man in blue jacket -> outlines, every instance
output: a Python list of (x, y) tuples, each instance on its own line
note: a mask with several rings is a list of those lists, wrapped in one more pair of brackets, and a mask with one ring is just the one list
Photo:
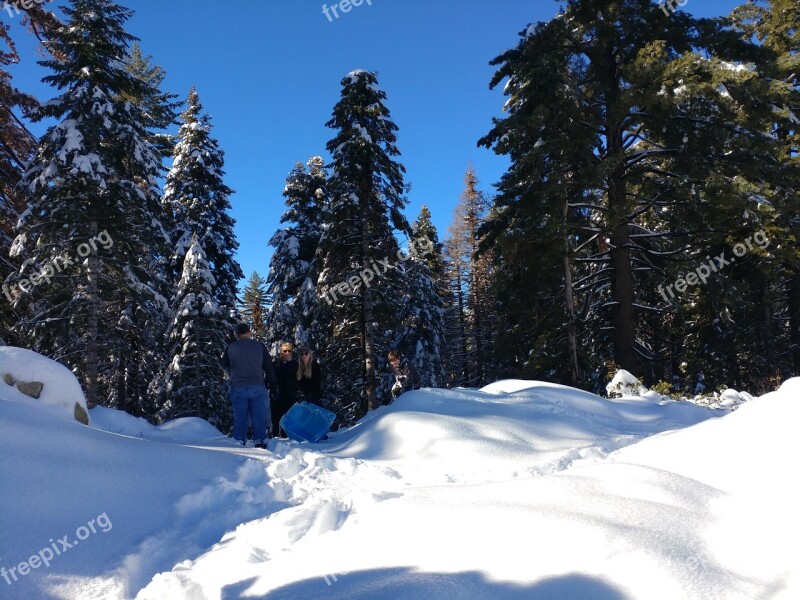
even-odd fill
[(252, 339), (252, 334), (248, 325), (243, 323), (236, 326), (237, 340), (229, 345), (223, 359), (224, 365), (231, 378), (230, 398), (234, 416), (233, 438), (245, 445), (248, 420), (248, 415), (252, 424), (254, 445), (258, 448), (266, 448), (267, 432), (267, 418), (270, 400), (264, 382), (266, 378), (271, 390), (277, 391), (277, 382), (271, 358), (267, 349), (262, 343)]

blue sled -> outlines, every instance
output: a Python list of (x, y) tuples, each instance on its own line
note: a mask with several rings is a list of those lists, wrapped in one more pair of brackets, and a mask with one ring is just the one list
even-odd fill
[(317, 442), (328, 434), (331, 426), (336, 417), (335, 413), (308, 402), (300, 402), (293, 405), (290, 409), (280, 420), (280, 426), (289, 438), (296, 441)]

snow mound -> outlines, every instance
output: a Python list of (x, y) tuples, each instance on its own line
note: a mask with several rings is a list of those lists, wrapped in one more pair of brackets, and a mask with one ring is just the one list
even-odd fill
[(169, 421), (157, 426), (153, 425), (144, 419), (132, 416), (124, 412), (100, 406), (90, 410), (92, 421), (92, 426), (101, 430), (137, 438), (176, 443), (195, 443), (200, 444), (214, 441), (218, 443), (224, 443), (231, 440), (206, 421), (195, 417), (185, 417)]
[[(352, 428), (329, 435), (328, 440), (315, 444), (302, 445), (335, 457), (398, 462), (394, 468), (401, 472), (408, 467), (418, 481), (426, 478), (429, 483), (495, 481), (558, 471), (578, 461), (595, 459), (652, 434), (693, 424), (727, 412), (707, 409), (688, 403), (671, 403), (661, 406), (640, 398), (610, 399), (565, 386), (535, 381), (508, 380), (477, 390), (455, 390), (429, 389), (407, 392), (390, 405), (373, 411)], [(446, 472), (442, 472), (441, 464), (448, 464)]]
[[(69, 369), (59, 363), (27, 349), (5, 346), (0, 346), (0, 399), (21, 403), (50, 411), (74, 421), (81, 410), (88, 421), (88, 413), (85, 396), (77, 379)], [(38, 399), (22, 393), (19, 389), (20, 383), (38, 383), (44, 384)]]

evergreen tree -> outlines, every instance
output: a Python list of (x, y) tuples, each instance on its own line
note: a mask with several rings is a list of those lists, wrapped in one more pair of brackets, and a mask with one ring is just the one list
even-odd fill
[[(705, 295), (709, 301), (700, 328), (715, 321), (736, 338), (733, 326), (718, 318), (734, 307), (736, 282), (758, 287), (732, 267), (680, 299), (656, 297), (658, 286), (673, 283), (681, 272), (769, 225), (774, 218), (769, 207), (777, 188), (773, 170), (762, 167), (773, 162), (776, 142), (763, 134), (771, 118), (770, 95), (757, 71), (743, 66), (759, 54), (754, 45), (718, 20), (696, 19), (680, 11), (668, 16), (649, 0), (571, 0), (555, 19), (523, 30), (519, 45), (493, 60), (499, 67), (491, 86), (507, 78), (506, 119), (496, 120), (493, 129), (480, 143), (510, 156), (513, 164), (500, 183), (498, 196), (485, 234), (507, 262), (513, 238), (534, 238), (543, 231), (555, 250), (544, 254), (533, 253), (536, 243), (519, 253), (514, 269), (533, 274), (544, 269), (552, 283), (561, 269), (564, 308), (547, 319), (529, 323), (524, 340), (533, 341), (554, 324), (562, 323), (564, 355), (575, 372), (579, 360), (588, 359), (595, 374), (609, 361), (651, 380), (672, 375), (673, 361), (664, 357), (665, 346), (686, 344), (693, 332), (686, 328), (675, 341), (665, 323), (687, 323), (681, 304), (693, 310), (699, 305), (693, 294)], [(729, 365), (743, 358), (730, 348), (740, 347), (741, 338), (725, 339), (712, 326), (719, 358)], [(497, 282), (504, 287), (519, 277), (502, 275)], [(749, 257), (754, 261), (769, 257), (759, 250)], [(566, 349), (571, 339), (581, 346), (577, 351)], [(497, 295), (508, 298), (515, 290), (503, 289)]]
[[(393, 159), (400, 154), (395, 144), (397, 129), (385, 104), (386, 94), (378, 88), (376, 73), (356, 70), (343, 79), (341, 97), (327, 126), (338, 132), (326, 146), (332, 157), (328, 187), (331, 201), (323, 214), (323, 234), (320, 242), (318, 292), (321, 299), (314, 321), (318, 326), (328, 328), (322, 336), (325, 345), (317, 349), (327, 360), (327, 388), (344, 412), (355, 417), (379, 406), (376, 372), (382, 367), (385, 355), (396, 335), (403, 291), (402, 275), (391, 262), (396, 260), (399, 248), (393, 233), (398, 230), (408, 235), (410, 229), (402, 211), (405, 206), (403, 175), (405, 168)], [(368, 285), (363, 282), (371, 273), (376, 280)], [(379, 266), (380, 259), (390, 261), (390, 267)]]
[(243, 318), (250, 326), (254, 338), (262, 341), (266, 339), (266, 327), (265, 323), (268, 306), (267, 299), (266, 282), (258, 273), (254, 271), (242, 293), (242, 299), (239, 306), (239, 310)]
[(232, 425), (225, 372), (220, 360), (228, 344), (229, 332), (227, 326), (229, 321), (227, 311), (218, 305), (216, 294), (216, 282), (197, 235), (191, 239), (188, 251), (183, 261), (183, 272), (172, 301), (175, 316), (168, 332), (171, 360), (165, 378), (166, 403), (158, 414), (161, 420), (191, 415), (205, 419), (223, 431), (229, 430)]
[[(26, 117), (39, 105), (37, 99), (19, 89), (13, 84), (12, 76), (7, 67), (20, 62), (20, 56), (16, 45), (11, 36), (11, 26), (0, 24), (0, 284), (4, 283), (7, 277), (19, 269), (19, 262), (10, 257), (9, 253), (15, 234), (16, 223), (27, 207), (27, 198), (17, 186), (35, 151), (37, 140), (19, 116)], [(21, 317), (12, 307), (11, 296), (7, 287), (0, 299), (0, 339), (10, 344), (20, 343), (12, 329)], [(29, 8), (19, 7), (25, 12), (23, 23), (38, 37), (46, 35), (57, 26), (57, 20), (40, 6), (34, 5)]]
[(465, 189), (461, 201), (455, 210), (447, 249), (450, 266), (451, 282), (450, 288), (458, 306), (453, 339), (456, 344), (454, 358), (460, 362), (461, 375), (457, 377), (458, 385), (481, 387), (493, 380), (496, 369), (493, 348), (493, 333), (497, 325), (491, 284), (493, 276), (490, 251), (479, 252), (480, 237), (479, 230), (486, 215), (488, 204), (484, 194), (477, 187), (477, 178), (471, 165), (465, 175)]
[[(796, 199), (800, 193), (800, 78), (798, 74), (800, 67), (800, 5), (792, 0), (759, 0), (739, 6), (732, 15), (735, 25), (747, 39), (758, 39), (762, 53), (758, 60), (760, 70), (778, 98), (773, 103), (774, 127), (768, 132), (779, 141), (781, 147), (775, 164), (779, 170), (780, 189), (783, 193), (777, 196), (776, 204), (780, 214), (778, 221), (779, 228), (774, 237), (782, 242), (773, 249), (781, 266), (773, 276), (777, 283), (777, 299), (776, 318), (788, 324), (787, 340), (770, 343), (759, 349), (769, 365), (788, 364), (783, 376), (800, 375), (800, 208)], [(785, 348), (790, 355), (785, 360), (780, 355)]]
[(444, 384), (445, 380), (442, 364), (442, 354), (445, 350), (445, 306), (441, 288), (442, 266), (442, 248), (428, 208), (423, 206), (417, 221), (413, 224), (409, 247), (404, 266), (404, 272), (407, 282), (405, 295), (401, 303), (402, 309), (401, 318), (402, 328), (396, 345), (415, 366), (421, 378), (421, 386), (436, 387)]
[(448, 237), (443, 244), (444, 258), (443, 274), (445, 306), (444, 321), (445, 336), (449, 350), (443, 358), (447, 386), (465, 386), (471, 377), (468, 356), (469, 352), (467, 316), (468, 264), (463, 254), (464, 240), (461, 229), (451, 226)]
[(164, 201), (172, 221), (171, 235), (172, 253), (170, 264), (171, 280), (176, 281), (183, 274), (183, 261), (192, 239), (196, 236), (208, 259), (215, 282), (214, 298), (226, 317), (232, 330), (236, 322), (237, 284), (245, 276), (234, 256), (239, 246), (234, 231), (235, 220), (229, 215), (231, 208), (229, 197), (233, 192), (224, 182), (224, 154), (210, 134), (211, 130), (210, 118), (203, 113), (198, 94), (193, 86), (189, 94), (187, 110), (181, 115), (182, 122), (174, 152), (173, 164), (166, 178)]
[(150, 121), (149, 127), (153, 132), (154, 137), (153, 142), (162, 152), (163, 156), (167, 157), (173, 154), (174, 144), (171, 136), (162, 132), (176, 123), (177, 110), (181, 103), (175, 100), (178, 95), (160, 91), (161, 86), (167, 74), (162, 67), (152, 64), (153, 57), (149, 55), (145, 56), (138, 42), (134, 42), (125, 63), (127, 70), (134, 76), (148, 84), (149, 90), (155, 93), (149, 97), (137, 98), (131, 97), (127, 99), (139, 104)]
[(266, 338), (271, 345), (286, 340), (301, 344), (316, 344), (312, 329), (312, 321), (317, 301), (316, 292), (318, 271), (314, 262), (321, 236), (321, 215), (326, 203), (327, 176), (322, 157), (316, 156), (309, 159), (305, 165), (298, 162), (287, 178), (283, 194), (287, 208), (280, 221), (289, 225), (274, 234), (269, 243), (275, 250), (271, 260), (269, 273), (266, 282), (271, 305), (267, 318)]
[[(152, 418), (163, 402), (163, 397), (155, 392), (164, 373), (162, 365), (166, 364), (165, 334), (170, 318), (168, 311), (160, 311), (156, 314), (140, 310), (131, 296), (124, 296), (121, 311), (123, 316), (116, 325), (117, 337), (121, 342), (109, 355), (103, 376), (109, 383), (110, 391), (107, 401), (110, 406), (123, 409), (132, 414)], [(171, 156), (174, 148), (173, 138), (162, 131), (174, 124), (180, 103), (175, 101), (176, 95), (162, 92), (160, 88), (166, 75), (162, 67), (151, 65), (152, 57), (143, 55), (138, 42), (134, 42), (126, 58), (125, 67), (130, 74), (146, 84), (140, 91), (145, 93), (144, 97), (123, 93), (123, 98), (139, 106), (146, 120), (151, 143), (158, 149), (163, 157)], [(166, 257), (162, 257), (158, 266), (161, 271), (167, 265)]]
[[(130, 42), (136, 39), (123, 29), (132, 12), (108, 0), (75, 0), (63, 10), (69, 21), (55, 31), (45, 44), (55, 58), (40, 62), (54, 73), (43, 79), (64, 92), (34, 112), (35, 120), (50, 118), (57, 121), (39, 142), (36, 153), (20, 184), (26, 192), (29, 207), (23, 217), (11, 252), (26, 264), (15, 280), (16, 303), (30, 302), (30, 315), (20, 326), (28, 344), (39, 352), (64, 361), (83, 378), (90, 407), (111, 393), (106, 379), (101, 380), (101, 361), (125, 348), (130, 353), (132, 339), (121, 337), (116, 325), (130, 313), (130, 307), (153, 318), (138, 322), (158, 322), (167, 305), (159, 266), (167, 248), (157, 180), (162, 170), (158, 150), (151, 144), (147, 118), (140, 107), (124, 99), (152, 97), (156, 92), (145, 82), (132, 76), (123, 66)], [(141, 345), (148, 344), (153, 332), (143, 330), (126, 332)], [(37, 280), (46, 290), (30, 283)]]

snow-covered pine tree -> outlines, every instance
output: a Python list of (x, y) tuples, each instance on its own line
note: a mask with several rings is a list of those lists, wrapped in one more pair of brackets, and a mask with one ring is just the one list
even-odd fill
[(287, 225), (275, 233), (268, 243), (274, 250), (266, 282), (270, 308), (266, 318), (266, 338), (268, 345), (273, 346), (285, 340), (300, 344), (317, 345), (312, 332), (312, 321), (317, 301), (316, 292), (318, 271), (314, 263), (321, 236), (321, 223), (322, 213), (327, 202), (327, 175), (322, 157), (314, 156), (308, 160), (305, 166), (298, 162), (287, 178), (283, 194), (287, 208), (280, 221)]
[(150, 141), (149, 120), (140, 107), (125, 98), (149, 98), (157, 93), (148, 84), (131, 75), (123, 66), (130, 42), (136, 39), (123, 29), (132, 12), (109, 0), (75, 0), (63, 10), (69, 22), (55, 30), (45, 44), (55, 58), (40, 62), (54, 73), (44, 79), (64, 92), (33, 113), (36, 120), (51, 118), (57, 121), (40, 140), (34, 158), (20, 183), (30, 205), (21, 218), (12, 253), (24, 260), (24, 267), (15, 279), (18, 288), (16, 302), (29, 299), (31, 311), (20, 327), (27, 345), (70, 366), (82, 377), (90, 407), (109, 396), (108, 381), (99, 377), (108, 356), (123, 349), (131, 352), (132, 335), (140, 346), (150, 342), (151, 332), (128, 330), (123, 337), (116, 327), (132, 307), (159, 322), (158, 313), (167, 307), (159, 266), (167, 248), (157, 180), (162, 171), (159, 152)]
[[(196, 364), (196, 369), (209, 371), (209, 361), (218, 362), (238, 320), (238, 281), (243, 278), (243, 271), (234, 257), (238, 246), (234, 231), (234, 219), (228, 214), (231, 209), (229, 197), (233, 192), (224, 182), (224, 154), (211, 134), (210, 117), (204, 113), (196, 89), (192, 87), (188, 96), (186, 109), (181, 115), (181, 124), (173, 153), (173, 164), (167, 175), (162, 202), (170, 222), (171, 253), (167, 270), (173, 292), (171, 308), (174, 322), (183, 300), (178, 290), (186, 274), (184, 262), (189, 255), (190, 246), (196, 241), (208, 263), (212, 279), (211, 297), (216, 310), (214, 320), (220, 330), (217, 336), (204, 335), (203, 350), (212, 353), (209, 357), (194, 355), (190, 358), (178, 358), (174, 352), (183, 350), (171, 337), (165, 355), (167, 364), (161, 377), (155, 378), (151, 389), (161, 405), (174, 408), (166, 410), (160, 409), (159, 415), (173, 415), (175, 408), (181, 406), (183, 392), (169, 384), (176, 360), (181, 360), (185, 366)], [(219, 393), (203, 402), (210, 403), (200, 413), (218, 419), (224, 410), (219, 405)]]
[(234, 231), (235, 220), (230, 216), (231, 205), (229, 198), (234, 191), (224, 184), (224, 153), (211, 135), (210, 117), (204, 113), (197, 92), (193, 86), (188, 95), (187, 108), (181, 115), (182, 123), (177, 138), (173, 162), (165, 183), (163, 201), (172, 221), (170, 235), (172, 242), (172, 254), (170, 264), (170, 275), (173, 283), (183, 275), (183, 261), (193, 236), (197, 236), (208, 260), (216, 283), (213, 292), (215, 300), (226, 315), (231, 325), (231, 332), (236, 322), (237, 292), (238, 282), (245, 276), (234, 256), (239, 246)]
[(182, 262), (183, 272), (171, 303), (174, 308), (174, 318), (169, 329), (167, 338), (172, 359), (167, 369), (165, 380), (166, 402), (158, 414), (160, 421), (190, 415), (205, 419), (225, 433), (232, 427), (232, 417), (227, 395), (228, 386), (221, 358), (230, 340), (228, 310), (218, 304), (216, 296), (217, 285), (210, 265), (200, 242), (195, 234), (191, 239), (187, 252)]
[[(410, 235), (410, 228), (402, 212), (405, 206), (403, 174), (406, 169), (393, 158), (400, 154), (395, 144), (397, 129), (385, 104), (386, 94), (378, 87), (377, 74), (357, 69), (343, 79), (341, 98), (334, 108), (332, 118), (326, 125), (338, 132), (326, 146), (332, 157), (328, 187), (331, 202), (323, 213), (324, 224), (319, 257), (321, 271), (318, 282), (319, 309), (315, 317), (316, 324), (327, 329), (318, 344), (318, 351), (326, 360), (326, 388), (336, 401), (340, 416), (347, 421), (379, 406), (375, 373), (385, 362), (385, 357), (396, 334), (404, 284), (400, 272), (394, 267), (399, 249), (394, 230)], [(369, 286), (359, 282), (361, 272), (375, 274)], [(389, 260), (391, 265), (387, 270), (377, 264), (381, 260)]]
[(402, 302), (401, 327), (396, 345), (415, 366), (421, 378), (421, 385), (425, 387), (437, 387), (443, 385), (445, 380), (442, 364), (442, 355), (445, 351), (444, 302), (441, 285), (442, 265), (442, 247), (428, 207), (423, 205), (417, 220), (412, 226), (412, 232), (403, 266), (406, 283), (406, 292)]
[(254, 271), (243, 290), (241, 300), (239, 304), (239, 311), (244, 321), (250, 325), (254, 339), (264, 342), (266, 339), (266, 326), (265, 324), (268, 307), (267, 299), (266, 282), (258, 273)]
[[(135, 299), (128, 295), (123, 298), (122, 316), (117, 323), (117, 332), (120, 343), (110, 354), (101, 375), (109, 384), (108, 404), (136, 415), (152, 418), (161, 406), (163, 398), (154, 392), (154, 385), (163, 375), (166, 362), (165, 335), (170, 319), (169, 311), (143, 311), (137, 307)], [(129, 73), (147, 85), (139, 90), (146, 96), (122, 95), (128, 100), (138, 106), (147, 120), (147, 128), (152, 144), (166, 157), (172, 154), (174, 146), (173, 138), (164, 131), (176, 122), (177, 108), (181, 103), (174, 100), (177, 95), (161, 91), (161, 86), (167, 73), (159, 66), (153, 65), (151, 56), (144, 56), (138, 42), (134, 42), (126, 58), (125, 67)], [(163, 271), (167, 263), (167, 257), (162, 257), (158, 267)]]

